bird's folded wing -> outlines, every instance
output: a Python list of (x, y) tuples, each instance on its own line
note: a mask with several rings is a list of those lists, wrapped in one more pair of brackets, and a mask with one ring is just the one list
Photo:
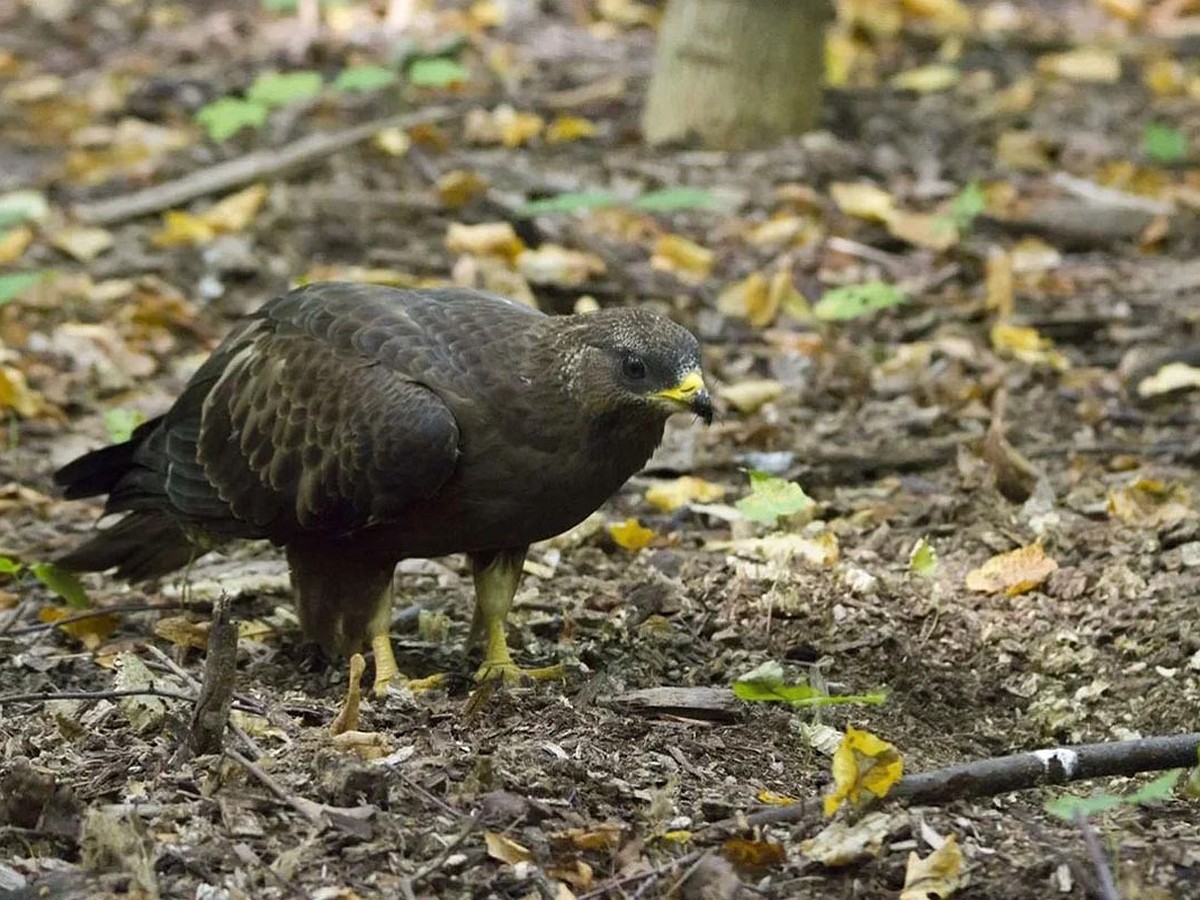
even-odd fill
[(205, 398), (197, 455), (206, 477), (236, 517), (282, 539), (294, 531), (346, 532), (374, 522), (394, 520), (419, 501), (434, 496), (453, 473), (458, 459), (458, 429), (451, 411), (433, 391), (365, 354), (355, 353), (303, 330), (278, 330), (266, 325), (248, 330), (224, 362), (223, 371)]

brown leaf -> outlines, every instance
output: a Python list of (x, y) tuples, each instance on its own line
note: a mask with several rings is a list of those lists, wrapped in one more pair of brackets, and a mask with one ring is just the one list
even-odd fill
[(494, 859), (514, 866), (532, 859), (532, 854), (530, 850), (505, 835), (496, 832), (488, 831), (484, 833), (484, 837), (488, 855)]
[(738, 868), (745, 870), (759, 870), (781, 865), (786, 861), (786, 852), (782, 844), (769, 840), (751, 840), (735, 837), (726, 840), (722, 846), (722, 854)]
[(993, 593), (1002, 592), (1011, 596), (1029, 591), (1044, 583), (1058, 567), (1057, 562), (1045, 554), (1040, 542), (1008, 552), (993, 556), (980, 567), (967, 574), (965, 583), (969, 590)]

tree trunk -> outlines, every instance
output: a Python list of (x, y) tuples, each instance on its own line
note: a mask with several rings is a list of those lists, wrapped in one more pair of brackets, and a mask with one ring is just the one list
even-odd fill
[(732, 149), (769, 143), (783, 136), (801, 133), (814, 127), (820, 118), (822, 72), (824, 68), (824, 29), (833, 12), (829, 0), (670, 0), (659, 34), (656, 63), (641, 127), (650, 144), (698, 136), (707, 146)]

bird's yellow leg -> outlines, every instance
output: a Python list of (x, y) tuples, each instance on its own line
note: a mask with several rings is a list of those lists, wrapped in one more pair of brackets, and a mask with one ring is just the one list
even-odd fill
[(392, 593), (390, 587), (382, 596), (370, 623), (369, 634), (375, 661), (375, 674), (373, 693), (377, 698), (387, 695), (393, 680), (415, 692), (432, 689), (441, 686), (445, 680), (445, 674), (436, 674), (420, 679), (409, 679), (401, 673), (396, 662), (389, 634), (392, 608)]
[(525, 552), (499, 554), (486, 560), (473, 559), (476, 604), (471, 633), (471, 641), (482, 641), (484, 648), (484, 659), (475, 676), (477, 682), (500, 680), (506, 683), (515, 683), (525, 678), (542, 680), (559, 679), (565, 676), (562, 664), (536, 669), (520, 669), (513, 660), (507, 644), (506, 630), (507, 616), (521, 578)]

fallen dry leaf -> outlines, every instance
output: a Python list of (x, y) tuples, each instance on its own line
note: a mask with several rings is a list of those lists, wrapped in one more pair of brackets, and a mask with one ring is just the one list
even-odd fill
[(597, 125), (589, 120), (578, 116), (562, 115), (555, 118), (546, 129), (545, 137), (548, 143), (560, 143), (571, 142), (593, 137), (598, 133)]
[(473, 170), (455, 169), (447, 172), (438, 179), (436, 189), (440, 204), (449, 209), (459, 209), (476, 197), (487, 191), (488, 183), (486, 179)]
[(1191, 495), (1186, 487), (1178, 483), (1167, 483), (1153, 478), (1140, 478), (1128, 486), (1110, 491), (1107, 500), (1107, 508), (1110, 515), (1128, 525), (1143, 528), (1156, 528), (1169, 527), (1195, 515), (1191, 508)]
[(709, 549), (731, 551), (785, 563), (798, 562), (814, 568), (829, 568), (837, 563), (840, 553), (840, 547), (836, 536), (832, 531), (822, 530), (815, 534), (773, 533), (760, 537), (712, 542), (706, 545)]
[(445, 240), (445, 247), (452, 252), (484, 256), (499, 257), (510, 262), (527, 249), (509, 222), (494, 222), (469, 225), (455, 222), (449, 225)]
[(1112, 84), (1119, 80), (1121, 73), (1120, 57), (1113, 50), (1099, 47), (1080, 47), (1065, 52), (1045, 55), (1037, 60), (1037, 70), (1042, 74), (1055, 76), (1074, 81), (1103, 83)]
[(515, 148), (527, 143), (541, 134), (545, 124), (543, 119), (534, 113), (522, 112), (507, 104), (503, 104), (490, 111), (476, 108), (468, 112), (465, 118), (463, 131), (464, 137), (468, 142), (479, 144), (500, 144), (509, 148)]
[(872, 812), (851, 823), (841, 820), (832, 822), (811, 839), (801, 842), (800, 848), (805, 855), (825, 866), (832, 867), (843, 867), (865, 859), (877, 857), (882, 849), (883, 842), (898, 824), (899, 818), (893, 814), (881, 812)]
[(832, 816), (848, 800), (854, 808), (860, 806), (867, 794), (877, 798), (884, 797), (903, 775), (903, 760), (895, 746), (867, 731), (848, 726), (841, 743), (834, 754), (832, 764), (833, 789), (824, 799), (825, 816)]
[(1142, 397), (1151, 397), (1173, 392), (1200, 388), (1200, 369), (1181, 362), (1171, 362), (1164, 365), (1153, 374), (1141, 380), (1137, 385), (1137, 394)]
[(952, 834), (942, 845), (922, 860), (915, 851), (910, 852), (907, 862), (904, 887), (901, 892), (899, 900), (944, 900), (957, 891), (962, 882), (963, 855)]
[(26, 226), (20, 225), (9, 229), (0, 234), (0, 266), (6, 266), (18, 261), (32, 243), (34, 236), (33, 230)]
[(722, 387), (719, 395), (739, 412), (745, 414), (752, 414), (768, 403), (773, 401), (783, 394), (785, 387), (781, 382), (769, 379), (751, 379)]
[(533, 857), (530, 850), (505, 835), (491, 831), (485, 831), (484, 836), (488, 856), (494, 859), (514, 866), (520, 863), (527, 862)]
[(648, 489), (645, 494), (645, 501), (663, 512), (671, 512), (694, 501), (705, 503), (717, 502), (725, 496), (726, 489), (722, 486), (694, 476), (683, 476), (670, 481), (662, 482)]
[(900, 72), (891, 79), (892, 86), (898, 89), (912, 91), (919, 93), (931, 93), (945, 90), (961, 82), (961, 72), (955, 67), (942, 64), (932, 64)]
[(656, 241), (651, 263), (654, 268), (694, 280), (705, 277), (711, 272), (715, 259), (712, 251), (679, 235), (667, 234), (659, 237)]
[(786, 851), (781, 843), (770, 840), (753, 840), (737, 837), (726, 839), (722, 846), (722, 854), (739, 869), (756, 871), (780, 865), (786, 861)]
[(608, 525), (609, 532), (615, 543), (623, 549), (635, 552), (644, 548), (650, 544), (657, 535), (654, 531), (641, 525), (636, 518), (631, 518), (622, 523), (613, 523)]
[(114, 246), (114, 238), (111, 232), (103, 228), (80, 226), (68, 226), (52, 232), (49, 239), (53, 246), (81, 262), (89, 262)]
[(1057, 562), (1046, 554), (1040, 542), (1008, 552), (993, 556), (980, 567), (968, 573), (965, 582), (969, 590), (992, 593), (1001, 592), (1011, 596), (1027, 592), (1043, 584), (1058, 567)]
[(895, 200), (888, 192), (869, 182), (835, 182), (830, 185), (830, 195), (838, 207), (846, 214), (871, 221), (887, 222), (896, 210)]
[(22, 418), (30, 419), (39, 416), (46, 408), (44, 400), (39, 393), (30, 389), (23, 373), (17, 368), (10, 366), (0, 366), (0, 412), (11, 410)]
[[(104, 641), (119, 625), (119, 619), (115, 616), (106, 614), (93, 616), (59, 625), (59, 629), (77, 640), (89, 651), (94, 651), (102, 645)], [(41, 622), (50, 624), (78, 613), (80, 611), (69, 607), (45, 606), (39, 610), (38, 617)]]
[(1045, 365), (1056, 371), (1064, 371), (1070, 367), (1069, 361), (1056, 349), (1052, 340), (1041, 335), (1035, 328), (1000, 322), (991, 327), (990, 338), (993, 349), (1003, 357), (1014, 358), (1030, 365)]
[(546, 284), (564, 287), (578, 287), (593, 277), (604, 274), (606, 270), (604, 260), (595, 254), (569, 249), (553, 243), (546, 243), (533, 250), (525, 250), (518, 254), (516, 261), (517, 270), (532, 284)]

